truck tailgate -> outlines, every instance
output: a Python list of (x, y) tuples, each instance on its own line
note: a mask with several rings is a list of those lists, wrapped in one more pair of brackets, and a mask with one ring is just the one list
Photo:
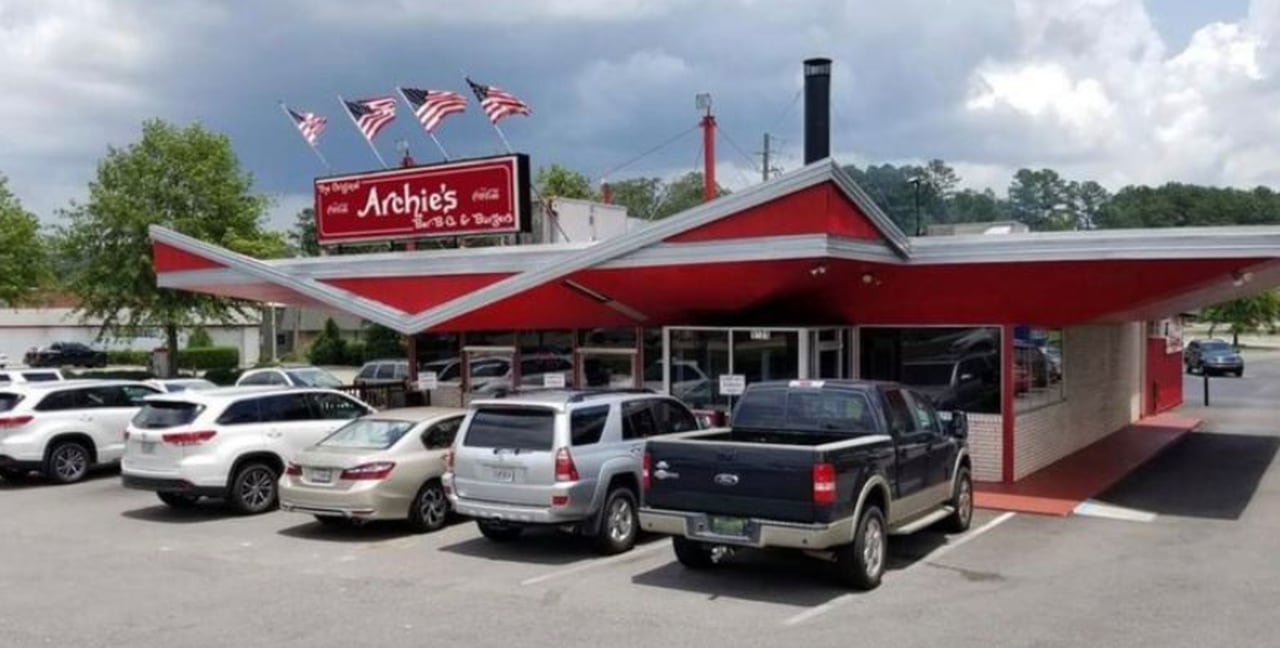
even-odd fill
[(815, 522), (828, 511), (813, 504), (813, 466), (818, 455), (817, 451), (807, 447), (729, 443), (693, 439), (664, 441), (654, 439), (647, 444), (650, 464), (650, 485), (644, 496), (646, 507), (730, 516), (759, 518), (802, 523)]

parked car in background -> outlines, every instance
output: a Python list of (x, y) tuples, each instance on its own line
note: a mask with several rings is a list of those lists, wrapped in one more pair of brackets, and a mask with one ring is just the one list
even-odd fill
[(1244, 376), (1245, 364), (1242, 356), (1225, 340), (1217, 339), (1192, 340), (1184, 350), (1184, 363), (1187, 373), (1200, 373), (1204, 375), (1215, 375), (1232, 374), (1236, 376)]
[[(471, 359), (468, 363), (470, 392), (481, 394), (497, 394), (510, 392), (514, 388), (511, 358), (498, 356), (479, 356)], [(559, 373), (565, 376), (566, 384), (572, 384), (573, 364), (570, 356), (555, 354), (536, 354), (522, 357), (520, 361), (520, 387), (542, 387), (547, 374)], [(420, 366), (420, 372), (434, 371), (440, 383), (460, 385), (461, 377), (461, 362), (457, 359), (446, 359), (426, 363)]]
[[(999, 411), (1000, 394), (999, 365), (998, 355), (981, 353), (955, 357), (944, 357), (934, 360), (917, 360), (903, 363), (900, 378), (900, 382), (930, 397), (939, 409), (981, 412), (988, 411)], [(1014, 376), (1016, 390), (1028, 391), (1032, 377), (1028, 374)]]
[(107, 355), (105, 351), (97, 350), (79, 342), (56, 342), (47, 346), (30, 350), (25, 354), (24, 363), (30, 367), (54, 367), (69, 366), (92, 367), (107, 367)]
[(269, 367), (246, 370), (237, 380), (236, 386), (282, 386), (333, 388), (343, 387), (342, 381), (324, 369), (312, 366), (294, 366)]
[(57, 369), (8, 369), (10, 370), (0, 371), (0, 384), (59, 381), (66, 380), (61, 371)]
[(639, 498), (641, 459), (646, 438), (698, 429), (694, 415), (678, 400), (649, 392), (556, 390), (474, 402), (455, 443), (450, 466), (442, 481), (456, 512), (476, 519), (481, 534), (496, 542), (515, 540), (527, 526), (567, 526), (592, 539), (598, 552), (606, 554), (625, 552), (633, 547), (639, 530), (636, 515)]
[(832, 571), (845, 585), (868, 590), (879, 584), (888, 559), (888, 535), (912, 533), (940, 522), (948, 532), (966, 531), (972, 519), (973, 496), (965, 414), (956, 412), (940, 416), (925, 396), (892, 383), (800, 380), (750, 384), (734, 411), (732, 426), (650, 439), (644, 454), (644, 504), (639, 517), (644, 530), (673, 536), (674, 555), (691, 569), (709, 569), (735, 548), (788, 548), (815, 552), (832, 562)]
[(92, 467), (118, 462), (123, 454), (126, 428), (146, 397), (159, 392), (155, 387), (132, 381), (50, 381), (0, 386), (0, 475), (8, 479), (20, 478), (32, 471), (39, 471), (52, 482), (65, 484), (82, 480)]
[(276, 508), (279, 479), (289, 461), (303, 449), (316, 443), (346, 422), (374, 411), (367, 405), (342, 393), (326, 389), (265, 386), (261, 387), (237, 387), (166, 394), (148, 399), (129, 425), (122, 466), (123, 483), (127, 487), (156, 492), (160, 500), (173, 507), (191, 507), (202, 497), (224, 498), (233, 510), (245, 514), (257, 514)]
[(173, 393), (185, 391), (200, 391), (218, 388), (217, 385), (207, 380), (199, 378), (178, 378), (174, 379), (155, 379), (146, 381), (146, 383), (155, 387), (163, 392), (169, 393)]
[(372, 386), (404, 384), (408, 377), (409, 364), (407, 359), (386, 359), (366, 362), (361, 368), (353, 380), (353, 384), (359, 386)]
[(314, 445), (301, 451), (288, 463), (280, 485), (281, 510), (312, 514), (322, 524), (338, 524), (376, 520), (407, 520), (412, 528), (420, 532), (436, 531), (445, 524), (450, 509), (441, 481), (446, 468), (444, 459), (466, 414), (464, 409), (427, 407), (384, 410), (349, 422)]

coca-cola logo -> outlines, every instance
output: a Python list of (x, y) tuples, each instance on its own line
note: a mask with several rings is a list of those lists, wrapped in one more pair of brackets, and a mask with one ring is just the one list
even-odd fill
[(500, 199), (500, 192), (498, 188), (494, 187), (485, 187), (474, 190), (472, 194), (472, 201), (476, 202), (495, 201)]

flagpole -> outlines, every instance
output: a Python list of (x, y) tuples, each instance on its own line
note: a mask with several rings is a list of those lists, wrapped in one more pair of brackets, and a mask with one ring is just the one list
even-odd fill
[(513, 150), (505, 134), (495, 121), (490, 123), (499, 136), (508, 154), (513, 153)]
[[(313, 143), (303, 135), (304, 141), (320, 160), (325, 168), (330, 171), (333, 170), (331, 166), (323, 155)], [(279, 105), (286, 116), (294, 126), (295, 130), (298, 130), (299, 134), (302, 135), (301, 131), (298, 129), (298, 125), (283, 100), (279, 100)]]
[[(427, 129), (423, 124), (424, 129), (430, 138), (441, 152), (445, 162), (450, 160), (449, 155), (441, 143), (432, 131)], [(397, 87), (397, 90), (409, 108), (411, 113), (417, 118), (418, 116), (412, 104), (404, 93), (403, 87)]]
[(342, 95), (338, 95), (339, 99), (344, 111), (365, 140), (376, 157), (385, 170), (389, 167), (376, 148), (372, 140), (368, 137), (363, 132)]

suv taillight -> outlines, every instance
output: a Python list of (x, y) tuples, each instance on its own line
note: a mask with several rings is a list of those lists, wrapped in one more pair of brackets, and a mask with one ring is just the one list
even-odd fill
[(395, 466), (394, 462), (376, 462), (365, 464), (345, 470), (341, 473), (340, 478), (348, 480), (381, 480), (387, 478)]
[(285, 474), (291, 476), (299, 476), (303, 473), (300, 465), (293, 463), (288, 463), (285, 470)]
[(565, 482), (578, 481), (580, 476), (568, 448), (561, 448), (556, 452), (555, 463), (555, 481), (560, 482)]
[(217, 435), (216, 431), (210, 430), (206, 431), (168, 433), (162, 435), (161, 438), (164, 443), (182, 446), (198, 445), (212, 439)]
[(647, 492), (650, 488), (651, 484), (651, 454), (646, 450), (643, 455), (642, 466), (642, 490)]
[(836, 488), (836, 472), (832, 463), (820, 463), (813, 466), (812, 473), (813, 484), (812, 489), (812, 496), (814, 504), (831, 504), (835, 502)]
[(0, 429), (20, 427), (32, 421), (34, 417), (30, 415), (19, 415), (21, 416), (0, 417)]

